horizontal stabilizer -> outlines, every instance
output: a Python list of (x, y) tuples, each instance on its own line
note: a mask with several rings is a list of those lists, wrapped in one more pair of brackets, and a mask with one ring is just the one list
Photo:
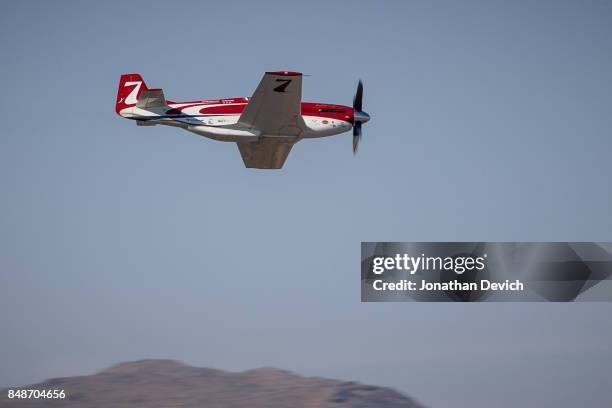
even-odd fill
[(152, 121), (137, 120), (136, 122), (138, 126), (156, 126), (154, 125), (158, 124)]
[(165, 97), (162, 89), (146, 89), (148, 90), (143, 90), (138, 98), (136, 105), (137, 108), (146, 109), (165, 106), (167, 105)]

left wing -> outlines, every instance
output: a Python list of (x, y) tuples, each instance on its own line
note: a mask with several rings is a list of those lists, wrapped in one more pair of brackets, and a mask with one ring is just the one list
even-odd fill
[(236, 142), (245, 165), (248, 168), (271, 169), (281, 169), (295, 142), (284, 141), (273, 138), (263, 138), (255, 142)]
[(243, 128), (259, 130), (263, 135), (298, 136), (304, 126), (301, 116), (301, 106), (302, 74), (297, 72), (266, 72), (240, 117), (238, 123)]

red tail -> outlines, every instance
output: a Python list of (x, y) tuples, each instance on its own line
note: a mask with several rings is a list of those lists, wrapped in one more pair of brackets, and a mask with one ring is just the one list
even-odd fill
[(135, 106), (138, 99), (142, 91), (148, 89), (140, 74), (134, 73), (130, 74), (125, 74), (121, 75), (119, 83), (116, 105), (116, 112), (120, 115), (121, 110), (130, 107)]

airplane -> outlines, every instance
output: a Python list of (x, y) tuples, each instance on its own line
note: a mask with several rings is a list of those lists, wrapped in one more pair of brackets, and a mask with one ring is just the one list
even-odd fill
[(247, 168), (270, 169), (281, 169), (294, 144), (303, 139), (326, 137), (353, 130), (353, 153), (356, 154), (362, 133), (362, 124), (370, 121), (370, 116), (362, 110), (363, 82), (359, 81), (352, 107), (333, 104), (305, 102), (301, 101), (303, 73), (286, 71), (266, 72), (252, 96), (248, 98), (232, 98), (178, 102), (166, 100), (163, 90), (158, 88), (148, 88), (140, 74), (134, 73), (121, 75), (119, 83), (116, 105), (116, 113), (125, 118), (135, 120), (138, 126), (166, 125), (178, 127), (213, 140), (235, 142)]

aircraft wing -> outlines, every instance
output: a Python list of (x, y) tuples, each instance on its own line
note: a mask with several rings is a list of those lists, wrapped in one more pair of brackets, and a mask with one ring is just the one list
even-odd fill
[(303, 127), (301, 111), (302, 74), (295, 72), (266, 72), (237, 122), (243, 128), (258, 130), (265, 135), (298, 136)]
[(282, 141), (271, 138), (263, 138), (255, 142), (236, 142), (245, 165), (248, 168), (273, 169), (281, 169), (295, 142)]

